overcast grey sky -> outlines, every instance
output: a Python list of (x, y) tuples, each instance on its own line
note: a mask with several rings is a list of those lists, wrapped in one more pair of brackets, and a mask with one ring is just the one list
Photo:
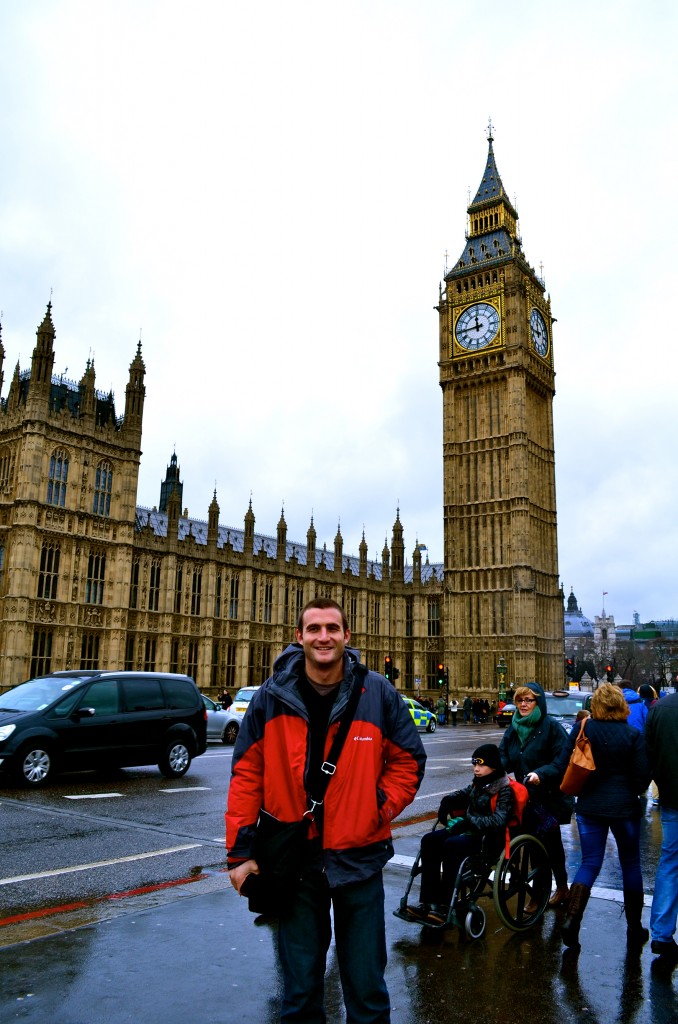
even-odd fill
[(304, 541), (312, 513), (320, 542), (331, 546), (339, 520), (347, 553), (356, 553), (364, 527), (370, 558), (379, 558), (399, 505), (409, 557), (417, 540), (427, 544), (431, 561), (443, 561), (441, 399), (438, 381), (437, 284), (463, 251), (467, 204), (485, 170), (487, 118), (492, 117), (498, 170), (518, 209), (525, 255), (544, 276), (552, 300), (557, 393), (554, 405), (561, 579), (590, 616), (605, 606), (620, 621), (678, 616), (676, 401), (676, 142), (678, 5), (650, 0), (461, 3), (456, 0), (259, 1), (207, 0), (0, 0), (0, 133), (0, 295), (7, 390), (16, 361), (26, 369), (52, 288), (57, 372), (78, 381), (91, 354), (98, 388), (114, 390), (119, 414), (140, 331), (147, 387), (139, 503), (157, 505), (161, 481), (175, 445), (189, 514), (205, 519), (215, 486), (224, 525), (241, 526), (251, 494), (257, 530), (273, 535), (283, 504), (290, 539)]

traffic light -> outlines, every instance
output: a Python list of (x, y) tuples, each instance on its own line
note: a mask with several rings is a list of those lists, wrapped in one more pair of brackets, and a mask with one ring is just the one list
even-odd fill
[(612, 682), (614, 679), (614, 670), (612, 666), (608, 664), (605, 668), (606, 675), (608, 681)]
[(445, 669), (443, 664), (439, 663), (437, 666), (437, 684), (440, 688), (444, 687), (446, 679), (445, 674)]
[(575, 673), (575, 669), (574, 660), (571, 658), (566, 658), (566, 675), (568, 680), (574, 679)]
[(393, 670), (392, 659), (390, 655), (385, 656), (385, 669), (384, 674), (386, 679), (393, 682)]
[(393, 682), (395, 683), (399, 677), (400, 675), (400, 671), (397, 667), (393, 667)]

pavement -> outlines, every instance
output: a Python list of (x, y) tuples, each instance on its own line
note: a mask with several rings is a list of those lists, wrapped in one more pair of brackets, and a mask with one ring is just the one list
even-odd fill
[[(178, 884), (137, 895), (116, 898), (4, 926), (0, 940), (0, 1024), (19, 1021), (60, 1024), (273, 1024), (278, 1018), (280, 983), (275, 956), (276, 924), (259, 922), (230, 886), (224, 870), (214, 869)], [(487, 913), (487, 932), (481, 940), (466, 941), (456, 929), (435, 933), (392, 916), (405, 889), (418, 839), (413, 825), (401, 831), (396, 844), (397, 857), (385, 869), (388, 952), (387, 982), (392, 999), (392, 1024), (518, 1024), (672, 1024), (678, 1020), (678, 973), (665, 968), (646, 946), (640, 955), (627, 956), (620, 892), (596, 888), (583, 919), (580, 954), (564, 953), (557, 928), (563, 911), (549, 911), (531, 931), (519, 935), (501, 926), (490, 899), (482, 901)], [(336, 959), (331, 946), (326, 987), (328, 1022), (335, 1024), (344, 1020)]]

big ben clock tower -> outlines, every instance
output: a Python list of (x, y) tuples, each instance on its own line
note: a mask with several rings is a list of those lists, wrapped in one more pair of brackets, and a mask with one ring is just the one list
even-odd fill
[(518, 214), (505, 191), (496, 166), (490, 125), (487, 163), (477, 194), (468, 208), (469, 221), (464, 252), (446, 276), (439, 303), (440, 380), (443, 396), (445, 640), (451, 685), (462, 693), (466, 688), (497, 692), (499, 659), (506, 659), (506, 685), (536, 681), (552, 690), (563, 683), (563, 610), (558, 575), (554, 446), (552, 408), (554, 385), (551, 306), (542, 282), (525, 258), (517, 228)]

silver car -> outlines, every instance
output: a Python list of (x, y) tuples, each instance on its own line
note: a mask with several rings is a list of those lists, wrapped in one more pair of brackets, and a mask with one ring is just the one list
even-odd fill
[(206, 695), (202, 694), (203, 701), (207, 712), (207, 741), (219, 741), (225, 744), (234, 744), (240, 727), (239, 716), (233, 714), (230, 710), (226, 711)]

